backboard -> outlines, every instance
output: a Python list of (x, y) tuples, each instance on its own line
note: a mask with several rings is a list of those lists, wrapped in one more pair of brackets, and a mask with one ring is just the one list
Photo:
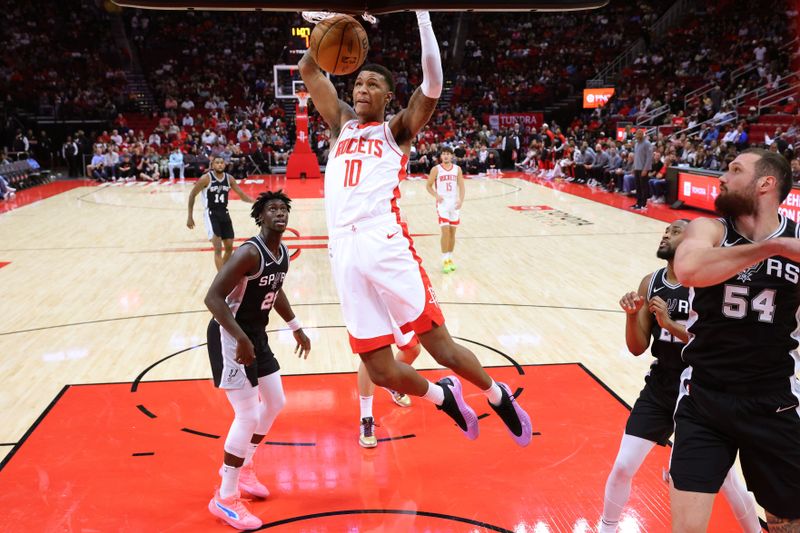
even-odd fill
[[(274, 95), (276, 99), (288, 99), (297, 100), (297, 92), (306, 90), (300, 75), (297, 65), (279, 64), (275, 64), (273, 68)], [(329, 79), (331, 74), (325, 73)]]

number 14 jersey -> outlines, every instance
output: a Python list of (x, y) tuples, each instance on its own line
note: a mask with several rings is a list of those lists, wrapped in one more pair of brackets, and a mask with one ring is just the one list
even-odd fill
[(346, 227), (359, 222), (398, 211), (396, 201), (400, 197), (399, 184), (404, 177), (407, 159), (393, 138), (388, 122), (359, 124), (357, 120), (350, 120), (344, 124), (336, 142), (329, 152), (329, 158), (325, 173), (324, 191), (327, 223), (329, 230)]
[[(800, 368), (800, 358), (797, 351), (800, 334), (798, 315), (800, 308), (800, 265), (783, 257), (775, 256), (748, 267), (724, 282), (713, 286), (690, 289), (691, 312), (687, 324), (689, 341), (682, 353), (684, 361), (708, 378), (724, 384), (753, 385), (784, 380), (794, 375)], [(752, 243), (738, 232), (731, 219), (720, 219), (726, 229), (721, 246), (728, 247)], [(767, 238), (787, 237), (798, 238), (798, 225), (781, 214), (779, 228)]]

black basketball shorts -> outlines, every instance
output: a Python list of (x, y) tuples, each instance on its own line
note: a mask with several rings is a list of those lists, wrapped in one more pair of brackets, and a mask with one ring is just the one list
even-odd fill
[(271, 374), (280, 369), (279, 364), (268, 344), (265, 331), (257, 332), (245, 330), (246, 334), (253, 344), (256, 358), (252, 364), (246, 367), (236, 361), (236, 340), (213, 319), (209, 322), (207, 333), (209, 359), (215, 386), (224, 389), (237, 389), (244, 388), (249, 382), (249, 386), (257, 386), (258, 378)]
[(674, 428), (673, 415), (678, 394), (678, 379), (672, 380), (670, 384), (648, 379), (633, 407), (626, 425), (625, 433), (634, 436), (654, 442), (659, 445), (664, 446), (668, 443)]
[(205, 210), (205, 222), (208, 238), (210, 240), (215, 236), (220, 238), (223, 240), (234, 239), (234, 232), (231, 218), (227, 211), (219, 211)]
[(670, 472), (674, 485), (678, 490), (707, 493), (718, 492), (738, 453), (747, 487), (753, 492), (758, 503), (771, 513), (781, 518), (800, 519), (800, 397), (800, 384), (796, 378), (787, 379), (785, 388), (779, 386), (772, 392), (745, 395), (713, 390), (687, 379), (683, 384), (675, 413), (675, 440), (671, 459)]

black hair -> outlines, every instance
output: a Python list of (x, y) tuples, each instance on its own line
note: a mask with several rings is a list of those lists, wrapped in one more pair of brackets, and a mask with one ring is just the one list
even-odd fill
[(454, 154), (454, 152), (452, 148), (448, 146), (443, 146), (440, 151), (441, 151), (441, 153), (447, 152), (451, 154)]
[(275, 191), (267, 191), (260, 194), (251, 207), (251, 217), (255, 220), (257, 225), (261, 226), (262, 222), (261, 219), (261, 215), (266, 204), (272, 200), (279, 200), (284, 202), (289, 212), (291, 209), (291, 199), (283, 193), (282, 189)]
[(393, 94), (395, 91), (395, 84), (393, 76), (391, 72), (385, 67), (381, 65), (375, 64), (368, 64), (361, 67), (361, 72), (366, 71), (375, 72), (381, 75), (385, 80), (390, 90)]
[(775, 176), (779, 183), (779, 192), (781, 204), (788, 196), (792, 187), (792, 178), (791, 167), (787, 159), (779, 153), (775, 153), (759, 148), (751, 148), (741, 152), (744, 154), (751, 153), (759, 156), (760, 158), (755, 165), (756, 178), (769, 175)]

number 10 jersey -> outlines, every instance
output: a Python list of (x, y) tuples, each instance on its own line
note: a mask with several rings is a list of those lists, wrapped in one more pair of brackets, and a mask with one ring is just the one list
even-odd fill
[(330, 152), (325, 174), (324, 192), (327, 224), (330, 231), (397, 211), (396, 200), (400, 197), (399, 184), (404, 177), (407, 159), (393, 138), (388, 122), (359, 124), (357, 120), (350, 120), (343, 125), (340, 133)]

